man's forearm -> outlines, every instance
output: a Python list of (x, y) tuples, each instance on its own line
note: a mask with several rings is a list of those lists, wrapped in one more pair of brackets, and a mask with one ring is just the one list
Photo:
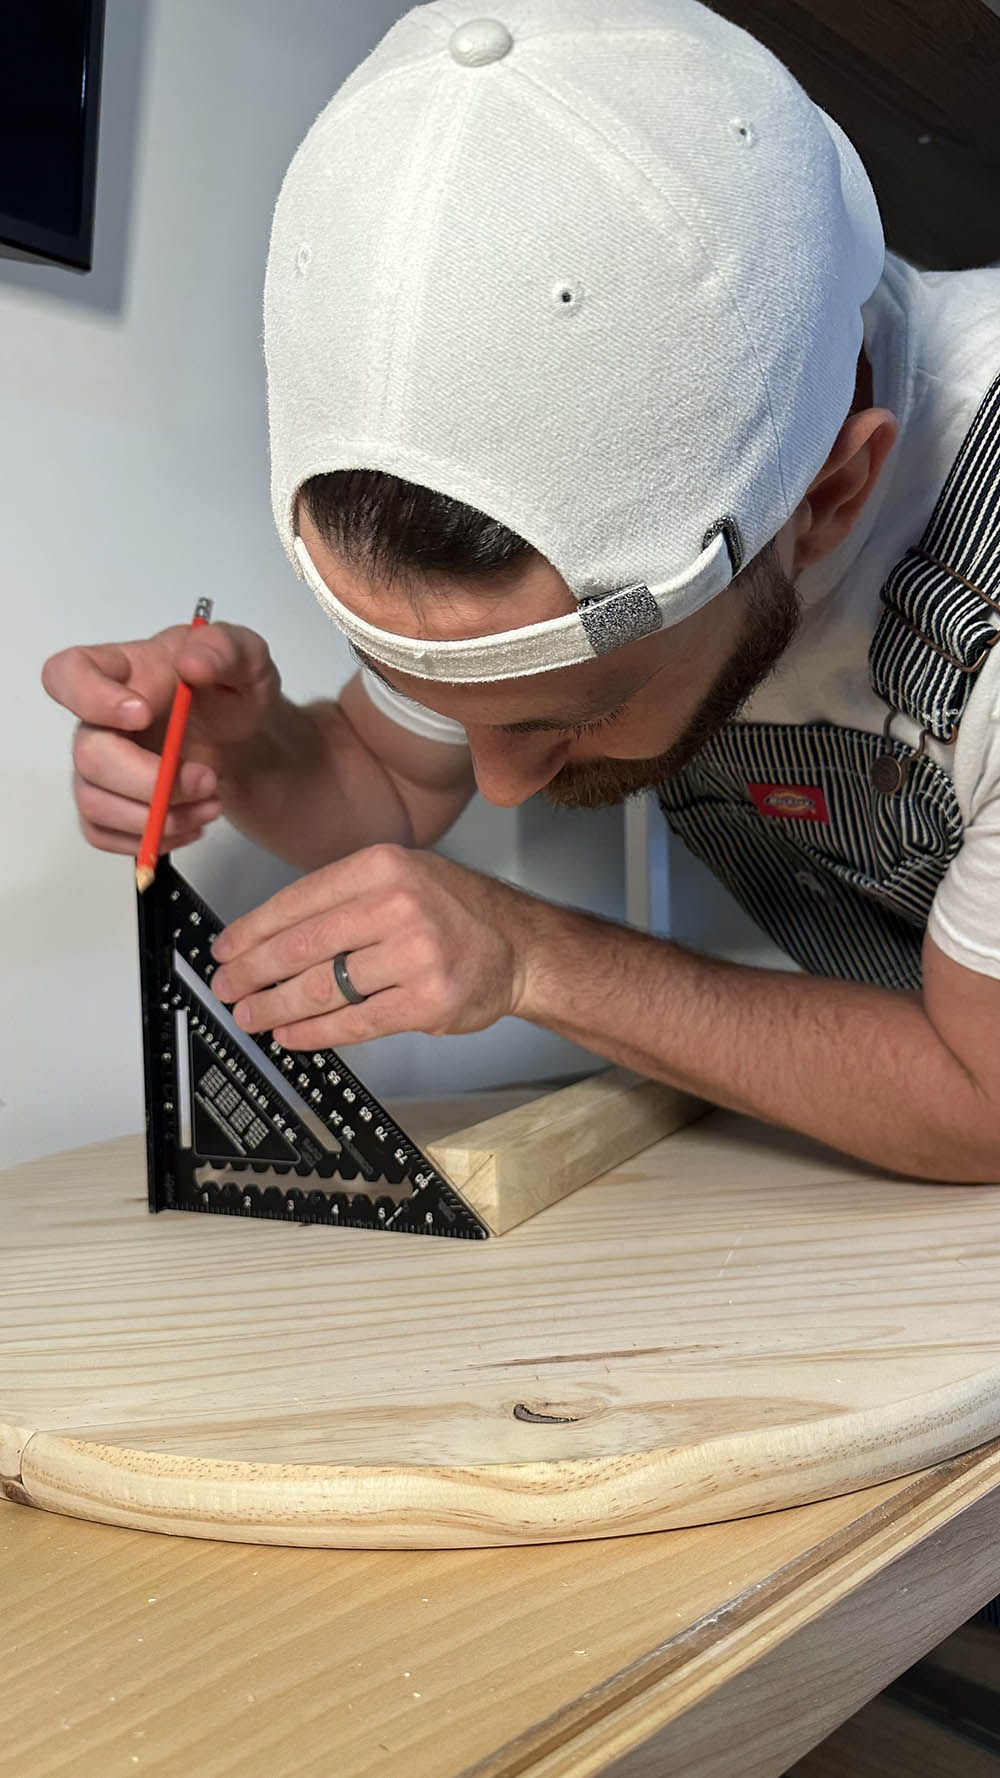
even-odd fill
[(352, 728), (336, 702), (326, 700), (299, 707), (282, 696), (266, 729), (229, 755), (220, 777), (220, 793), (225, 814), (238, 828), (269, 851), (307, 871), (366, 846), (387, 841), (410, 846), (413, 836), (408, 811), (387, 773)]
[(621, 1063), (728, 1107), (804, 1133), (883, 1168), (922, 1178), (975, 1182), (999, 1180), (997, 1112), (931, 1025), (916, 994), (736, 965), (696, 956), (662, 940), (545, 903), (536, 903), (518, 1013)]

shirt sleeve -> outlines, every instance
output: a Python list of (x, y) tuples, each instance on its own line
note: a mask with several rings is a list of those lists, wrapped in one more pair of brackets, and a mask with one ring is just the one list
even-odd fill
[(462, 725), (426, 708), (391, 688), (366, 667), (361, 667), (361, 681), (368, 698), (378, 710), (402, 727), (429, 740), (455, 745), (467, 746), (467, 737)]
[(993, 683), (977, 685), (961, 722), (955, 757), (955, 787), (965, 821), (962, 844), (940, 884), (930, 911), (927, 933), (946, 955), (973, 971), (1000, 979), (1000, 693), (994, 663), (1000, 668), (1000, 646), (993, 651), (988, 678)]

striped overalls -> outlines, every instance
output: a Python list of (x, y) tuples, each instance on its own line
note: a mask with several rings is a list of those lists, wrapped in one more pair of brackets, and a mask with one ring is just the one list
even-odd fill
[(905, 712), (921, 726), (917, 750), (891, 738), (823, 722), (793, 725), (731, 721), (658, 796), (670, 826), (725, 885), (759, 926), (810, 973), (909, 989), (920, 986), (922, 937), (936, 888), (962, 843), (963, 821), (951, 778), (922, 752), (926, 736), (952, 743), (977, 674), (1000, 635), (990, 616), (1000, 612), (1000, 376), (982, 401), (922, 537), (892, 570), (881, 591), (883, 609), (867, 656), (872, 687), (888, 707), (886, 731), (894, 713)]

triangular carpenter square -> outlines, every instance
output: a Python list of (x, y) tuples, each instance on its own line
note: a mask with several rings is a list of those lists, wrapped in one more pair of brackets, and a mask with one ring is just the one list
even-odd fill
[(144, 1054), (149, 1209), (190, 1210), (340, 1226), (481, 1239), (491, 1232), (332, 1049), (304, 1054), (281, 1047), (269, 1032), (255, 1036), (241, 1031), (209, 988), (215, 967), (210, 946), (224, 925), (165, 857), (160, 859), (152, 885), (137, 895)]

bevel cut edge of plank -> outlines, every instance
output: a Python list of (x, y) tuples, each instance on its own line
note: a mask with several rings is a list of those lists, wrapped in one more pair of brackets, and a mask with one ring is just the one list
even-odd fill
[(735, 1433), (685, 1448), (666, 1447), (602, 1458), (457, 1467), (302, 1465), (179, 1456), (37, 1431), (23, 1448), (18, 1495), (20, 1503), (97, 1522), (217, 1540), (337, 1548), (478, 1548), (584, 1540), (679, 1528), (781, 1510), (899, 1479), (988, 1442), (1000, 1423), (1000, 1366), (900, 1401), (799, 1425), (764, 1428), (751, 1439)]
[(426, 1150), (431, 1161), (496, 1235), (500, 1235), (711, 1110), (709, 1103), (661, 1082), (646, 1079), (625, 1068), (612, 1068), (428, 1144)]

